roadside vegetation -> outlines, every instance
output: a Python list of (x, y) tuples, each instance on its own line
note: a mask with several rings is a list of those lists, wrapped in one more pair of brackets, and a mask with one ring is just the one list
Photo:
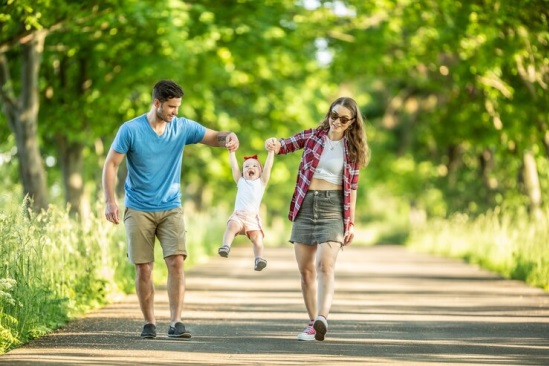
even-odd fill
[[(160, 79), (169, 78), (181, 83), (186, 94), (178, 113), (216, 130), (234, 131), (241, 141), (238, 157), (255, 154), (264, 162), (266, 137), (287, 137), (317, 124), (337, 96), (353, 96), (362, 110), (372, 151), (371, 163), (361, 173), (356, 212), (357, 245), (402, 244), (416, 250), (463, 259), (506, 276), (548, 290), (549, 100), (549, 19), (546, 0), (501, 1), (363, 0), (196, 1), (108, 0), (94, 2), (59, 0), (17, 0), (0, 7), (0, 340), (0, 353), (52, 330), (69, 320), (133, 290), (133, 268), (126, 262), (124, 225), (114, 226), (103, 219), (101, 173), (106, 154), (121, 123), (149, 110), (152, 86)], [(216, 253), (236, 193), (226, 151), (195, 144), (184, 149), (182, 191), (191, 253), (186, 268)], [(301, 154), (275, 158), (265, 202), (266, 245), (287, 245), (287, 211)], [(121, 166), (116, 192), (123, 202), (125, 166)], [(164, 265), (155, 265), (155, 281), (165, 281)]]
[[(127, 262), (125, 237), (123, 225), (115, 226), (103, 219), (102, 207), (96, 207), (97, 216), (92, 214), (85, 220), (77, 220), (64, 210), (52, 205), (47, 212), (37, 215), (28, 210), (26, 204), (15, 204), (13, 200), (0, 215), (0, 259), (0, 354), (50, 332), (74, 318), (114, 301), (120, 296), (134, 292), (134, 268)], [(534, 220), (528, 213), (501, 209), (489, 211), (475, 218), (462, 214), (456, 214), (447, 219), (433, 218), (423, 222), (409, 223), (410, 212), (401, 208), (406, 206), (396, 198), (391, 199), (378, 196), (361, 208), (370, 215), (357, 224), (357, 239), (353, 245), (402, 244), (413, 250), (462, 259), (499, 274), (506, 278), (520, 280), (530, 285), (549, 291), (549, 250), (546, 244), (548, 240), (549, 210), (543, 210)], [(223, 207), (208, 213), (199, 213), (187, 206), (186, 219), (190, 255), (186, 263), (187, 269), (215, 254), (224, 230), (227, 212)], [(266, 246), (286, 245), (289, 226), (284, 217), (276, 216), (266, 230)], [(156, 248), (155, 283), (163, 287), (167, 276), (159, 244)], [(235, 245), (246, 245), (246, 241), (241, 238), (235, 241)]]
[[(123, 225), (115, 226), (105, 220), (101, 210), (98, 215), (91, 214), (83, 221), (70, 216), (69, 212), (52, 205), (43, 214), (35, 214), (27, 209), (25, 204), (4, 205), (0, 218), (0, 328), (0, 354), (52, 331), (63, 325), (68, 321), (116, 300), (120, 296), (134, 292), (134, 267), (126, 260), (126, 243)], [(186, 224), (191, 227), (188, 238), (190, 255), (186, 264), (186, 269), (210, 255), (217, 249), (224, 227), (219, 221), (221, 217), (194, 214), (187, 217)], [(159, 285), (165, 284), (166, 274), (159, 245), (157, 244), (155, 274), (155, 281)]]
[(406, 245), (413, 250), (449, 257), (459, 258), (499, 274), (505, 278), (523, 281), (529, 285), (549, 291), (549, 230), (549, 212), (546, 208), (534, 216), (523, 210), (496, 208), (474, 218), (462, 213), (452, 215), (449, 219), (435, 218), (431, 219), (422, 225), (412, 228)]

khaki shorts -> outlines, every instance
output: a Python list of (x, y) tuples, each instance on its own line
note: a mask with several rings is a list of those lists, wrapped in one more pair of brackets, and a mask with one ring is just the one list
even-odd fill
[(171, 210), (156, 212), (144, 212), (126, 208), (124, 216), (128, 247), (128, 258), (130, 262), (134, 264), (149, 263), (154, 262), (154, 253), (155, 237), (157, 237), (162, 248), (164, 258), (174, 255), (183, 255), (185, 259), (187, 255), (186, 246), (186, 233), (184, 221), (183, 208), (176, 208)]
[(249, 237), (248, 233), (252, 231), (260, 231), (264, 238), (264, 233), (262, 229), (262, 225), (261, 220), (258, 214), (245, 211), (235, 211), (229, 218), (227, 222), (232, 221), (236, 222), (240, 227), (240, 231), (239, 229), (238, 235), (246, 235)]

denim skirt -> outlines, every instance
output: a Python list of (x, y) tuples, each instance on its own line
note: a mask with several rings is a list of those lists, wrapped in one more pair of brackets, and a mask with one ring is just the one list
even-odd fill
[(343, 245), (344, 237), (343, 204), (343, 190), (309, 190), (306, 195), (302, 204), (299, 212), (293, 223), (290, 241), (292, 243), (299, 243), (313, 245), (329, 242), (338, 242)]

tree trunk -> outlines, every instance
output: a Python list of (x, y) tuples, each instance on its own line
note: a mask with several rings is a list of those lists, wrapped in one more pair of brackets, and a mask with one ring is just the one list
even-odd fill
[(41, 59), (46, 33), (38, 31), (21, 41), (21, 60), (22, 64), (21, 81), (21, 93), (18, 99), (14, 97), (7, 59), (4, 54), (0, 54), (1, 73), (0, 80), (1, 96), (4, 106), (4, 111), (9, 125), (16, 138), (17, 155), (19, 162), (19, 172), (23, 188), (23, 195), (31, 200), (33, 209), (36, 213), (48, 207), (48, 200), (45, 168), (40, 153), (37, 132), (37, 123), (39, 104), (38, 79)]
[(541, 206), (542, 198), (541, 194), (541, 190), (537, 168), (536, 162), (534, 156), (530, 151), (525, 151), (523, 158), (523, 173), (524, 183), (527, 195), (529, 199), (529, 204), (530, 212), (535, 215), (539, 213)]
[(448, 158), (447, 169), (448, 185), (450, 188), (454, 188), (458, 179), (457, 173), (463, 162), (462, 158), (464, 150), (463, 146), (459, 144), (455, 145), (454, 144), (447, 147), (447, 153)]
[(69, 142), (65, 136), (58, 135), (56, 139), (60, 163), (63, 175), (63, 180), (65, 188), (65, 200), (70, 206), (70, 214), (79, 214), (84, 218), (85, 213), (81, 211), (81, 204), (84, 187), (84, 180), (82, 175), (83, 167), (83, 159), (82, 155), (83, 149), (83, 144), (79, 142)]
[(479, 157), (481, 170), (481, 176), (485, 187), (490, 191), (495, 190), (498, 186), (498, 181), (491, 175), (495, 165), (494, 160), (494, 155), (490, 149), (485, 148)]

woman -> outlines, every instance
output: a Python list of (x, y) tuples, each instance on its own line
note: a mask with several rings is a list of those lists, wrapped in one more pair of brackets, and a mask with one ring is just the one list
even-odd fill
[(303, 148), (302, 157), (298, 172), (296, 186), (290, 205), (289, 218), (293, 223), (290, 241), (294, 244), (295, 255), (301, 278), (301, 285), (303, 297), (310, 321), (305, 329), (297, 335), (298, 340), (307, 341), (314, 340), (323, 341), (328, 328), (327, 318), (329, 314), (334, 293), (334, 270), (338, 253), (341, 248), (351, 243), (354, 237), (354, 223), (359, 173), (359, 169), (369, 163), (369, 153), (363, 119), (354, 99), (343, 97), (333, 101), (318, 128), (305, 130), (289, 138), (277, 140), (272, 138), (266, 139), (265, 146), (267, 150), (273, 150), (278, 154), (287, 154)]

